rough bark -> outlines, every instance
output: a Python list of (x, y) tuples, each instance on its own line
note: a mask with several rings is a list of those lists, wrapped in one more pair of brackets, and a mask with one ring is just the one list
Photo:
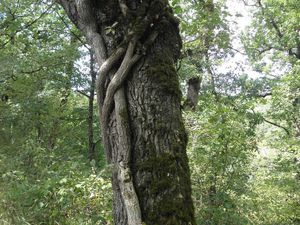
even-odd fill
[(89, 0), (74, 1), (60, 0), (60, 4), (63, 6), (69, 17), (84, 33), (94, 49), (97, 61), (100, 67), (99, 76), (97, 80), (97, 94), (103, 141), (108, 161), (114, 169), (112, 177), (114, 196), (113, 204), (114, 208), (114, 223), (120, 225), (138, 225), (143, 223), (149, 225), (184, 225), (195, 224), (191, 194), (190, 175), (186, 150), (187, 137), (182, 120), (180, 108), (180, 100), (181, 96), (177, 74), (174, 65), (180, 53), (181, 43), (178, 28), (178, 22), (174, 16), (166, 0), (130, 0), (126, 1), (122, 0), (99, 1)]

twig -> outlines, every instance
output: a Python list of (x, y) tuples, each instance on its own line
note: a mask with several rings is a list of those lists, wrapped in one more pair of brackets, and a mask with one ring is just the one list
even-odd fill
[(270, 92), (266, 92), (268, 93), (259, 94), (255, 95), (255, 97), (259, 97), (264, 98), (268, 96), (271, 96), (273, 94)]
[(234, 48), (231, 46), (229, 46), (230, 49), (243, 55), (248, 55), (246, 53)]
[(64, 24), (65, 26), (78, 41), (89, 51), (92, 49), (86, 44), (86, 42), (81, 39), (76, 33), (72, 31), (68, 24), (61, 15), (57, 12), (56, 13), (60, 19)]
[[(28, 28), (34, 24), (39, 20), (45, 15), (46, 15), (51, 8), (52, 8), (55, 3), (53, 2), (50, 6), (35, 19), (29, 22), (22, 27), (18, 29), (14, 32), (14, 36), (15, 35), (23, 30)], [(3, 45), (2, 43), (1, 49), (5, 47), (10, 41), (9, 39), (8, 41), (6, 41)]]
[(90, 98), (90, 96), (84, 92), (80, 90), (76, 90), (76, 92), (77, 92), (85, 96), (85, 97)]
[(290, 135), (290, 133), (288, 129), (287, 128), (275, 123), (264, 118), (263, 119), (264, 121), (272, 125), (282, 129), (289, 135)]

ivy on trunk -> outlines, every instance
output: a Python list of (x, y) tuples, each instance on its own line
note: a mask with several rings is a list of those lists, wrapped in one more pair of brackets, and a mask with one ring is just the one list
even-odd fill
[(90, 43), (93, 49), (100, 68), (97, 80), (97, 96), (102, 133), (102, 138), (107, 158), (113, 169), (114, 217), (115, 224), (121, 225), (125, 224), (134, 225), (142, 224), (155, 225), (182, 225), (195, 224), (193, 205), (191, 195), (190, 174), (186, 152), (187, 137), (183, 123), (180, 108), (181, 96), (177, 74), (174, 66), (180, 54), (181, 44), (178, 27), (178, 20), (173, 16), (173, 12), (166, 0), (125, 0), (98, 1), (92, 0), (59, 0), (69, 17), (84, 34)]

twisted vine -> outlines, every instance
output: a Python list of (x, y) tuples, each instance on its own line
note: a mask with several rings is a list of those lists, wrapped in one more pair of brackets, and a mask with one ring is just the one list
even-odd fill
[[(130, 129), (129, 125), (127, 104), (123, 85), (130, 71), (143, 56), (143, 52), (154, 42), (158, 35), (155, 24), (160, 18), (168, 6), (165, 0), (145, 0), (141, 1), (138, 9), (131, 10), (126, 4), (127, 0), (117, 0), (124, 20), (129, 23), (130, 28), (124, 38), (123, 42), (114, 53), (107, 57), (107, 51), (104, 39), (99, 29), (96, 15), (93, 7), (95, 2), (91, 0), (55, 0), (62, 5), (70, 18), (78, 28), (82, 30), (92, 46), (96, 56), (97, 61), (100, 67), (99, 73), (96, 85), (97, 87), (97, 97), (99, 109), (99, 113), (102, 129), (102, 139), (108, 163), (115, 163), (117, 171), (117, 177), (125, 209), (127, 213), (127, 221), (129, 225), (141, 225), (142, 221), (138, 198), (134, 189), (130, 168), (130, 158), (131, 150)], [(108, 130), (110, 113), (112, 112), (113, 106), (116, 120), (116, 127), (119, 139), (118, 144), (117, 158), (112, 162), (112, 151), (109, 140)], [(117, 70), (112, 76), (110, 71), (121, 61)], [(141, 44), (143, 46), (142, 51), (138, 51)], [(147, 33), (146, 41), (143, 41)], [(168, 11), (163, 15), (168, 15)]]
[[(109, 116), (114, 102), (113, 98), (115, 93), (123, 84), (128, 74), (132, 68), (138, 61), (142, 57), (142, 53), (133, 54), (136, 46), (136, 41), (134, 40), (129, 43), (129, 44), (122, 62), (119, 68), (115, 74), (114, 74), (112, 79), (109, 84), (107, 89), (105, 99), (103, 95), (103, 91), (100, 91), (99, 96), (100, 101), (104, 98), (103, 103), (100, 102), (101, 107), (102, 135), (105, 146), (107, 147), (106, 154), (108, 162), (111, 162), (111, 153), (108, 141), (108, 128)], [(99, 88), (104, 89), (104, 84), (107, 76), (114, 63), (118, 61), (124, 53), (124, 48), (121, 47), (106, 61), (100, 69), (100, 75), (98, 84)], [(149, 38), (145, 41), (144, 46), (146, 48), (153, 43), (159, 33), (155, 31), (148, 37)]]
[[(98, 101), (102, 131), (102, 138), (108, 163), (114, 163), (117, 170), (117, 177), (127, 216), (128, 224), (131, 225), (142, 225), (141, 211), (138, 198), (134, 188), (130, 166), (131, 145), (130, 134), (130, 130), (128, 118), (128, 108), (125, 96), (123, 85), (129, 73), (133, 67), (142, 57), (147, 48), (154, 42), (158, 35), (157, 31), (154, 29), (143, 43), (139, 43), (143, 45), (143, 51), (137, 51), (137, 44), (140, 40), (146, 30), (151, 27), (152, 20), (150, 19), (148, 13), (146, 16), (139, 21), (136, 22), (133, 30), (139, 30), (136, 33), (131, 31), (128, 34), (129, 40), (127, 44), (127, 49), (123, 46), (119, 47), (101, 66), (99, 72), (99, 77), (97, 83), (98, 97)], [(110, 114), (114, 104), (115, 110), (117, 129), (119, 141), (117, 160), (117, 162), (112, 162), (112, 151), (109, 140), (109, 126)], [(119, 62), (122, 57), (123, 57), (122, 61), (116, 72), (110, 77), (112, 77), (105, 92), (105, 84), (111, 71), (115, 64)], [(123, 0), (119, 0), (119, 5), (125, 18), (130, 11)]]

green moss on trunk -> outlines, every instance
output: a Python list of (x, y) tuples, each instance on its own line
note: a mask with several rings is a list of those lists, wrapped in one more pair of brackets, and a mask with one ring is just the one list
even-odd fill
[(158, 86), (162, 91), (172, 95), (178, 96), (176, 97), (181, 98), (181, 95), (182, 96), (179, 85), (178, 75), (173, 63), (172, 57), (166, 53), (165, 53), (155, 58), (155, 62), (151, 63), (151, 68), (149, 68), (148, 73), (149, 77), (153, 82), (157, 83)]

